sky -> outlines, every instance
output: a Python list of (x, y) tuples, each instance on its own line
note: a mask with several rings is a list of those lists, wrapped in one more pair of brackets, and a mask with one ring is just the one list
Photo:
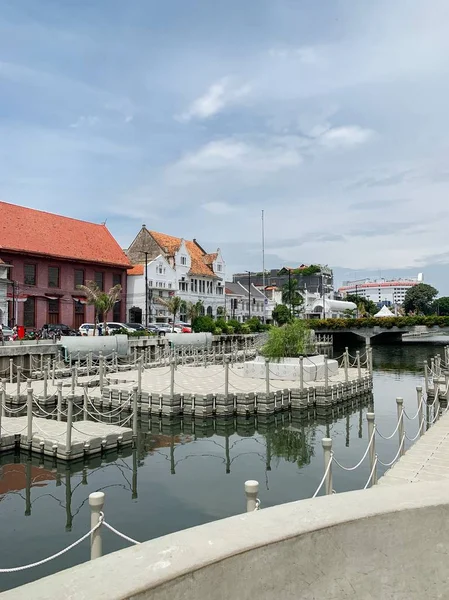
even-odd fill
[(0, 0), (0, 200), (98, 222), (105, 222), (122, 247), (128, 247), (143, 223), (150, 229), (198, 241), (210, 252), (220, 246), (229, 273), (262, 268), (261, 239), (261, 210), (265, 217), (265, 267), (319, 263), (334, 266), (336, 283), (357, 276), (390, 277), (423, 274), (426, 281), (449, 296), (449, 151), (449, 35), (449, 2), (445, 0), (312, 0), (131, 0)]

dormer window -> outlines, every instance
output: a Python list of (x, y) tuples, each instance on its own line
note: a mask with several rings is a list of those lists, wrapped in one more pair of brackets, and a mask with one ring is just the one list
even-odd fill
[(221, 272), (222, 270), (222, 266), (221, 264), (217, 264), (216, 266), (217, 270), (217, 272)]
[(187, 257), (185, 256), (181, 256), (181, 265), (187, 265)]

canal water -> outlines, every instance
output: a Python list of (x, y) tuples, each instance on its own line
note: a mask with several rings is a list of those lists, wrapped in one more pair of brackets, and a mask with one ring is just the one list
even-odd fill
[[(262, 508), (313, 496), (323, 474), (322, 437), (331, 436), (336, 457), (343, 465), (350, 467), (358, 463), (367, 446), (366, 412), (374, 407), (378, 429), (387, 437), (397, 424), (396, 397), (403, 396), (406, 409), (411, 416), (417, 409), (416, 386), (422, 385), (423, 361), (441, 352), (449, 338), (441, 336), (421, 343), (407, 342), (397, 345), (373, 346), (374, 380), (373, 399), (367, 397), (363, 403), (329, 414), (304, 416), (300, 414), (280, 415), (266, 421), (256, 419), (207, 422), (142, 420), (137, 449), (73, 465), (69, 467), (16, 454), (0, 455), (0, 521), (3, 542), (0, 546), (0, 569), (36, 562), (68, 546), (89, 530), (90, 517), (88, 503), (88, 493), (100, 490), (106, 493), (105, 517), (113, 526), (135, 539), (143, 541), (172, 532), (243, 512), (245, 508), (244, 481), (253, 478), (260, 482), (260, 499)], [(0, 592), (88, 560), (90, 543), (86, 540), (68, 553), (42, 566), (11, 574), (0, 574)], [(370, 474), (367, 458), (357, 470), (346, 472), (334, 465), (333, 482), (336, 493), (364, 487)], [(390, 462), (397, 453), (399, 442), (396, 434), (390, 441), (376, 439), (376, 451), (383, 462)], [(127, 543), (105, 529), (103, 533), (103, 553), (127, 547)], [(405, 421), (407, 436), (414, 437), (417, 431), (417, 421)], [(379, 467), (379, 475), (386, 469)]]

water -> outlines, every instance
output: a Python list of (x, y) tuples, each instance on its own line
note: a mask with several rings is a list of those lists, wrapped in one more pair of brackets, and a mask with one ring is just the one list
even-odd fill
[[(352, 466), (360, 460), (367, 446), (366, 414), (369, 404), (368, 398), (364, 405), (309, 420), (296, 416), (280, 415), (267, 421), (247, 420), (170, 423), (156, 420), (142, 422), (137, 449), (124, 451), (122, 456), (110, 455), (67, 467), (18, 454), (0, 455), (0, 514), (3, 542), (0, 549), (0, 568), (17, 566), (37, 561), (69, 545), (88, 531), (90, 519), (87, 500), (89, 493), (99, 490), (106, 492), (105, 515), (110, 523), (133, 538), (143, 541), (175, 531), (239, 513), (245, 510), (243, 487), (245, 479), (259, 480), (262, 508), (312, 496), (323, 475), (322, 437), (331, 436), (336, 457), (343, 465)], [(422, 385), (422, 366), (425, 359), (440, 353), (448, 338), (441, 337), (427, 342), (373, 347), (374, 377), (374, 409), (378, 427), (386, 436), (393, 431), (397, 423), (396, 396), (403, 396), (405, 409), (412, 415), (417, 410), (416, 385)], [(89, 556), (89, 544), (87, 540), (67, 554), (40, 567), (12, 574), (0, 575), (0, 592), (87, 560)], [(344, 472), (334, 465), (334, 488), (338, 492), (362, 488), (370, 475), (367, 459), (361, 467), (351, 472)], [(398, 451), (398, 435), (387, 441), (377, 439), (376, 451), (383, 462), (389, 462)], [(103, 547), (105, 553), (127, 547), (126, 543), (105, 529)], [(405, 423), (409, 438), (417, 434), (417, 420)], [(386, 469), (379, 467), (379, 476)]]

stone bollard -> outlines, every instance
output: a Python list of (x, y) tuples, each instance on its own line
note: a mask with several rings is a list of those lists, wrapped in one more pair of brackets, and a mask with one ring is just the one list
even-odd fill
[(258, 503), (259, 482), (255, 480), (249, 480), (245, 482), (246, 509), (246, 512), (253, 512), (258, 509)]
[(400, 397), (396, 397), (398, 421), (399, 425), (398, 430), (400, 449), (400, 456), (403, 456), (405, 452), (404, 422), (403, 401), (403, 398)]
[(225, 357), (224, 372), (225, 377), (224, 384), (224, 395), (226, 400), (228, 400), (229, 390), (229, 365), (230, 361), (229, 357)]
[[(97, 526), (100, 521), (101, 515), (103, 511), (105, 499), (105, 494), (102, 492), (94, 492), (89, 495), (89, 504), (91, 511), (91, 529)], [(91, 554), (90, 559), (92, 560), (102, 557), (102, 551), (101, 524), (91, 535), (90, 540)]]
[[(3, 378), (2, 381), (1, 405), (1, 416), (6, 416), (6, 382), (7, 382), (6, 378)], [(0, 431), (1, 433), (1, 429), (0, 427)]]
[(422, 400), (423, 396), (423, 391), (421, 386), (417, 386), (419, 387), (416, 387), (417, 395), (418, 411), (419, 433), (419, 437), (421, 437), (424, 433), (425, 432), (424, 427), (423, 404)]
[(137, 386), (133, 386), (133, 410), (132, 429), (133, 433), (132, 434), (133, 442), (134, 446), (136, 446), (137, 440), (137, 436), (138, 414), (138, 390)]
[(265, 369), (266, 391), (267, 397), (270, 392), (270, 382), (269, 375), (270, 375), (269, 371), (270, 363), (268, 358), (265, 358)]
[(305, 357), (301, 356), (299, 358), (299, 373), (300, 391), (302, 392), (304, 388), (304, 358)]
[(175, 361), (171, 359), (170, 366), (170, 399), (172, 400), (174, 399), (175, 387)]
[(327, 391), (329, 386), (329, 377), (328, 364), (328, 360), (327, 356), (324, 356), (324, 383), (325, 391)]
[(101, 394), (103, 392), (104, 382), (104, 359), (103, 354), (100, 350), (99, 355), (99, 384)]
[(83, 418), (84, 420), (88, 420), (88, 384), (84, 382), (83, 387)]
[(13, 382), (14, 374), (14, 368), (13, 359), (10, 359), (9, 362), (9, 376), (10, 384), (14, 383)]
[(324, 472), (327, 473), (325, 479), (324, 486), (325, 484), (325, 494), (330, 496), (333, 492), (332, 467), (332, 438), (322, 438), (322, 444), (324, 456)]
[(31, 451), (33, 433), (33, 390), (31, 386), (31, 380), (28, 379), (27, 382), (27, 443)]
[(373, 435), (375, 430), (375, 413), (367, 413), (366, 415), (368, 426), (368, 440), (371, 441), (370, 444), (369, 456), (370, 460), (370, 473), (372, 473), (371, 478), (371, 486), (376, 485), (377, 483), (377, 469), (375, 464), (377, 459), (376, 460), (375, 441), (375, 435)]
[(428, 367), (428, 365), (427, 360), (424, 360), (424, 371), (425, 389), (426, 393), (428, 393), (429, 389)]
[(345, 383), (348, 383), (349, 379), (349, 375), (348, 371), (349, 367), (349, 352), (348, 347), (345, 348), (344, 361)]
[(63, 385), (61, 381), (57, 381), (57, 420), (61, 422), (62, 412), (62, 400), (63, 396), (62, 395), (62, 387)]
[(49, 375), (48, 365), (44, 365), (43, 376), (43, 399), (46, 400), (48, 396), (48, 373)]
[(17, 398), (17, 402), (20, 402), (20, 394), (21, 374), (22, 368), (21, 366), (17, 366), (16, 374), (17, 378), (17, 393), (16, 391)]
[(356, 351), (356, 360), (358, 376), (358, 379), (360, 382), (361, 378), (361, 364), (360, 355), (360, 351)]
[(73, 406), (74, 394), (70, 393), (67, 398), (67, 413), (66, 436), (66, 458), (69, 459), (71, 452), (72, 429), (73, 415)]

